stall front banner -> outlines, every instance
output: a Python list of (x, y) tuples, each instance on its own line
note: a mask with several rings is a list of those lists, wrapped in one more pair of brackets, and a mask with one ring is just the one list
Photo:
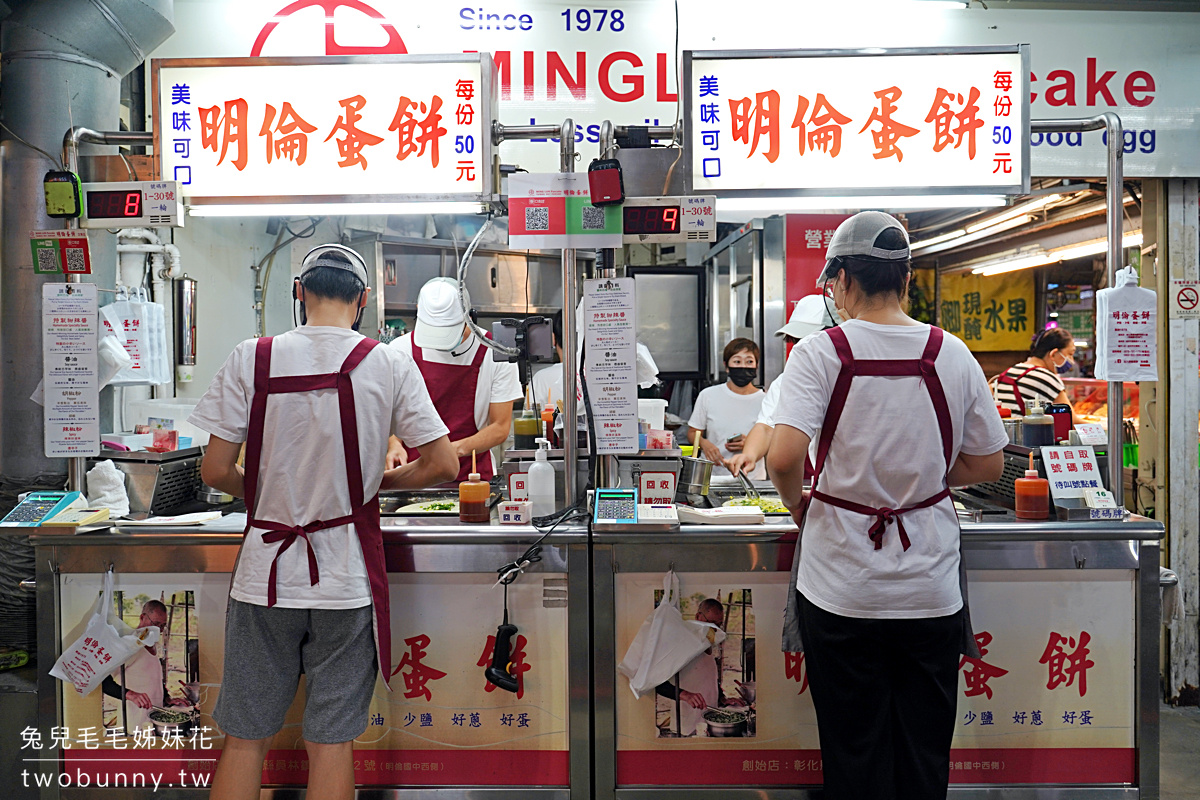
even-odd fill
[(632, 453), (638, 450), (638, 423), (636, 367), (636, 323), (635, 282), (633, 278), (588, 280), (584, 282), (584, 309), (585, 375), (594, 424), (598, 453)]
[(44, 452), (47, 457), (77, 457), (99, 455), (99, 410), (98, 304), (96, 285), (84, 283), (47, 283), (42, 285), (42, 331)]
[[(491, 663), (495, 632), (502, 619), (502, 593), (493, 575), (458, 573), (425, 574), (393, 573), (390, 577), (394, 673), (391, 693), (377, 679), (365, 732), (354, 741), (356, 783), (366, 786), (568, 786), (566, 608), (560, 597), (566, 576), (546, 573), (526, 574), (509, 588), (510, 620), (518, 626), (511, 658), (519, 689), (512, 694), (486, 682), (483, 670)], [(40, 780), (68, 786), (208, 787), (224, 738), (212, 717), (226, 661), (239, 655), (225, 650), (224, 623), (230, 577), (226, 574), (118, 574), (117, 601), (125, 619), (135, 626), (147, 603), (160, 600), (168, 610), (168, 632), (158, 650), (135, 669), (126, 668), (128, 687), (150, 694), (157, 704), (181, 715), (182, 724), (166, 724), (98, 690), (87, 697), (64, 692), (62, 727), (51, 731), (30, 730), (23, 734), (22, 749), (63, 741), (63, 762), (40, 764)], [(303, 680), (297, 697), (273, 741), (264, 765), (263, 784), (294, 786), (307, 782), (309, 765), (301, 734), (304, 698)], [(101, 585), (101, 574), (69, 574), (62, 576), (63, 645), (73, 642), (79, 631), (69, 629), (91, 609)]]
[(690, 76), (686, 135), (691, 149), (691, 190), (704, 192), (822, 190), (840, 194), (848, 189), (921, 192), (934, 188), (997, 194), (1027, 192), (1029, 183), (1029, 139), (1027, 62), (1021, 52), (893, 54), (842, 56), (773, 54), (768, 58), (748, 53), (734, 57), (702, 52), (685, 54), (685, 70)]
[(509, 243), (511, 247), (537, 249), (544, 248), (618, 248), (622, 246), (622, 214), (620, 205), (592, 206), (587, 173), (542, 173), (538, 174), (514, 174), (509, 179)]
[(986, 277), (969, 274), (943, 275), (938, 278), (941, 285), (941, 298), (937, 325), (965, 342), (970, 350), (978, 352), (1028, 350), (1036, 331), (1034, 277), (1030, 271), (1020, 271), (1009, 274)]
[(479, 57), (460, 56), (457, 60), (401, 61), (379, 57), (370, 63), (337, 63), (327, 59), (292, 59), (290, 64), (234, 58), (205, 64), (170, 60), (156, 62), (156, 151), (161, 154), (163, 179), (178, 181), (181, 194), (191, 199), (267, 198), (273, 201), (339, 197), (367, 200), (400, 195), (435, 200), (480, 198), (490, 184), (490, 122), (495, 90)]
[[(972, 616), (982, 659), (961, 658), (956, 729), (951, 756), (952, 784), (1120, 783), (1134, 781), (1134, 573), (1125, 570), (1051, 571), (970, 572)], [(787, 572), (772, 573), (680, 573), (682, 613), (689, 620), (709, 598), (722, 604), (726, 641), (680, 673), (680, 689), (704, 694), (724, 714), (692, 713), (671, 701), (672, 685), (653, 698), (634, 699), (623, 676), (617, 675), (617, 782), (619, 786), (819, 785), (823, 776), (818, 734), (803, 654), (780, 652), (781, 617), (789, 586)], [(616, 653), (624, 653), (661, 594), (661, 574), (619, 572), (616, 577)], [(728, 737), (708, 722), (746, 719)], [(740, 685), (751, 687), (749, 707), (739, 703)]]

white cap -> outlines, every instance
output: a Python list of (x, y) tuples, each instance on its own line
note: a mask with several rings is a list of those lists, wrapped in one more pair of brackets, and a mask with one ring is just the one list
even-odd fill
[(835, 323), (831, 317), (829, 309), (822, 295), (813, 294), (801, 298), (794, 307), (787, 323), (776, 332), (776, 336), (787, 335), (800, 339), (825, 328), (832, 327)]
[[(436, 277), (427, 282), (420, 291), (417, 303), (417, 319), (414, 331), (414, 343), (419, 347), (445, 351), (450, 350), (462, 340), (462, 330), (466, 321), (459, 295), (457, 281), (448, 277)], [(469, 308), (470, 302), (469, 294), (464, 287), (463, 296)]]

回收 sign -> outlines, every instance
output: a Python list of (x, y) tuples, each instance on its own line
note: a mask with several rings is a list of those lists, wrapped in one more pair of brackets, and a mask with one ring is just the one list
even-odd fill
[(910, 193), (938, 192), (1016, 194), (1029, 191), (1028, 46), (1021, 45), (969, 52), (948, 50), (869, 54), (862, 51), (807, 53), (800, 51), (757, 53), (686, 52), (683, 59), (690, 188), (726, 196), (759, 192)]
[(940, 327), (964, 341), (972, 351), (1023, 351), (1029, 349), (1035, 330), (1033, 319), (1035, 307), (1033, 274), (1027, 271), (989, 277), (967, 274), (946, 275), (939, 278), (941, 286), (938, 322)]

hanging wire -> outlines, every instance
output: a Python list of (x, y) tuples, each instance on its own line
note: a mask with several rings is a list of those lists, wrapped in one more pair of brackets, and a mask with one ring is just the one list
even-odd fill
[(41, 154), (51, 161), (53, 165), (60, 170), (65, 170), (60, 160), (53, 155), (42, 149), (30, 143), (16, 133), (4, 123), (0, 122), (0, 128), (6, 131), (20, 144)]
[(540, 517), (543, 523), (551, 522), (550, 526), (542, 534), (519, 558), (502, 566), (497, 569), (498, 579), (495, 585), (503, 585), (507, 593), (507, 586), (515, 581), (526, 568), (535, 563), (542, 561), (541, 550), (541, 544), (562, 522), (582, 516), (586, 517), (586, 511), (582, 506), (583, 500), (573, 506), (548, 517)]

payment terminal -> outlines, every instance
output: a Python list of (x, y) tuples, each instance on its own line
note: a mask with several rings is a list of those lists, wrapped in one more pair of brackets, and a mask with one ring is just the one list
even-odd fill
[(46, 491), (32, 492), (0, 521), (0, 526), (15, 526), (28, 527), (39, 526), (43, 521), (70, 509), (85, 507), (87, 501), (80, 492)]
[(592, 526), (594, 531), (609, 532), (660, 532), (677, 531), (679, 526), (678, 518), (673, 505), (651, 505), (638, 503), (639, 495), (637, 488), (622, 489), (603, 488), (594, 490)]

